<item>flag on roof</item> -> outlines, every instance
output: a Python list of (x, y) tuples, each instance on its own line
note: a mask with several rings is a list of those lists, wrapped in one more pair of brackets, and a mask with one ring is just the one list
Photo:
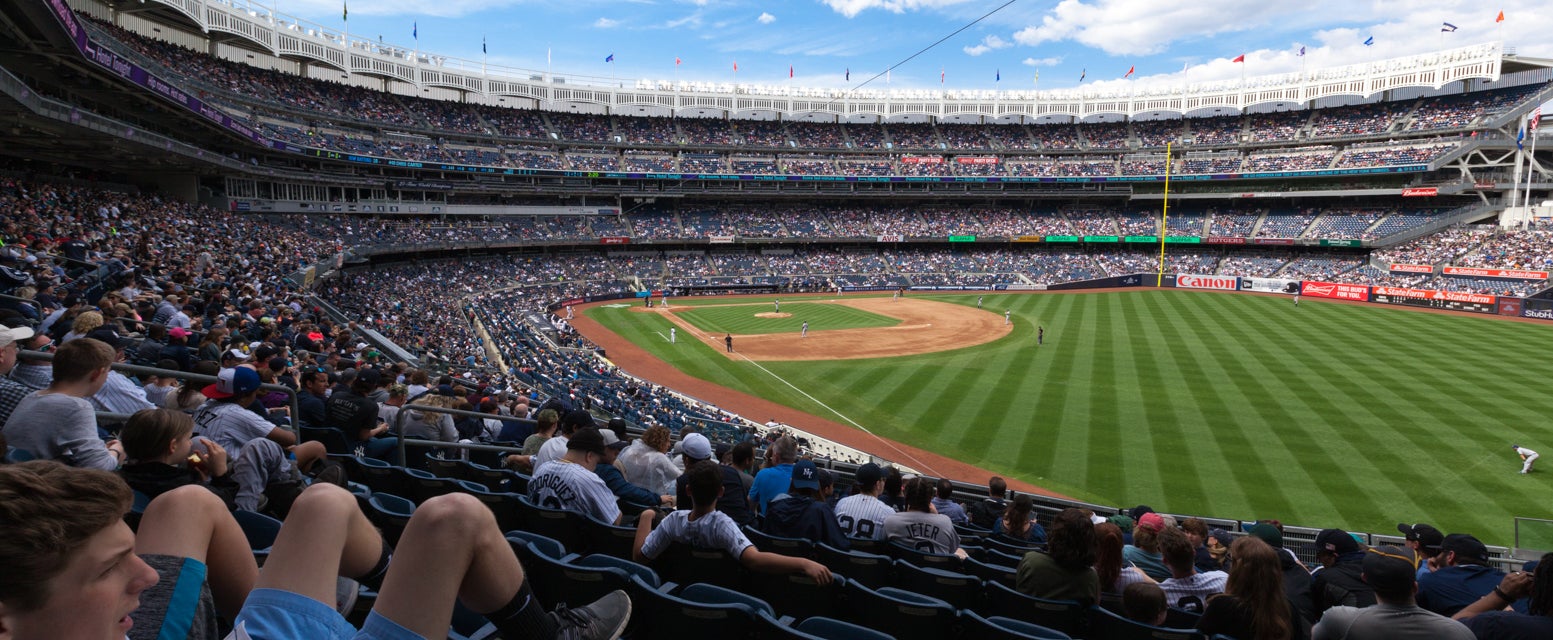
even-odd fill
[(1457, 26), (1452, 24), (1448, 22), (1444, 22), (1441, 31), (1444, 32), (1455, 32), (1458, 28)]
[(1129, 67), (1129, 69), (1124, 75), (1124, 79), (1130, 77), (1135, 71), (1135, 65)]
[(676, 56), (675, 61), (675, 65), (677, 66), (681, 65), (682, 61), (680, 57)]
[(996, 69), (995, 82), (1000, 82), (1001, 80), (1001, 74), (1000, 70), (1001, 69), (997, 70)]
[(1297, 55), (1301, 57), (1305, 56), (1306, 54), (1306, 48), (1305, 46), (1301, 46)]
[(486, 37), (482, 35), (482, 53), (488, 54), (488, 51)]
[(1245, 54), (1241, 54), (1232, 60), (1232, 63), (1245, 63)]
[(1087, 68), (1081, 70), (1081, 76), (1079, 80), (1079, 82), (1083, 82), (1085, 78), (1087, 75)]
[(794, 77), (794, 69), (792, 65), (790, 65), (789, 70), (789, 77), (790, 79)]
[(418, 21), (412, 23), (412, 38), (418, 40)]
[(732, 66), (733, 71), (736, 73), (739, 69), (736, 61), (733, 61)]
[(1495, 21), (1497, 23), (1501, 23), (1505, 21), (1505, 15), (1503, 11), (1504, 10), (1500, 10)]
[(1516, 137), (1518, 150), (1524, 150), (1524, 144), (1523, 144), (1526, 134), (1526, 129), (1522, 127), (1518, 129), (1517, 139)]
[(946, 76), (945, 68), (941, 66), (941, 85), (944, 84)]
[(850, 81), (850, 69), (846, 67), (845, 74), (845, 81)]
[(614, 54), (612, 53), (607, 55), (604, 61), (607, 63), (612, 63), (614, 60)]
[(1374, 44), (1374, 40), (1373, 36), (1370, 36), (1362, 43), (1366, 46), (1371, 46)]
[(1538, 127), (1540, 119), (1542, 116), (1542, 109), (1540, 106), (1530, 115), (1529, 126), (1530, 131), (1536, 131)]
[(348, 2), (342, 2), (342, 20), (348, 21)]

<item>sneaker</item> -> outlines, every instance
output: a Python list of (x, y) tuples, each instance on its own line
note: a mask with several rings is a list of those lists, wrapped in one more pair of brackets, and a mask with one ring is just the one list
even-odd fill
[(338, 577), (336, 591), (336, 610), (342, 615), (348, 617), (353, 610), (359, 594), (359, 582), (343, 577)]
[(629, 622), (631, 611), (631, 601), (623, 590), (617, 590), (584, 607), (569, 610), (563, 603), (550, 613), (558, 627), (557, 638), (563, 640), (614, 640), (621, 635)]

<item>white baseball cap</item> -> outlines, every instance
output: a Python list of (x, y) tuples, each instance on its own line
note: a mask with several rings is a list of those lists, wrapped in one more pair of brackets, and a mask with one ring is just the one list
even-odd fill
[(7, 346), (14, 342), (25, 340), (32, 338), (35, 334), (32, 328), (24, 327), (14, 327), (0, 330), (0, 348)]

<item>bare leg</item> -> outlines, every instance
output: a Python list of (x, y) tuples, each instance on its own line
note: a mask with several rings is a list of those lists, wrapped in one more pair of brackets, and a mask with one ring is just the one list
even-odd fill
[(320, 483), (311, 486), (296, 499), (258, 579), (257, 587), (284, 590), (314, 599), (334, 608), (338, 576), (354, 577), (367, 573), (375, 567), (383, 552), (383, 543), (378, 533), (359, 508), (353, 495), (338, 486)]
[(510, 546), (503, 537), (490, 510), (478, 500), (466, 494), (449, 494), (428, 501), (418, 508), (406, 529), (374, 609), (378, 614), (428, 638), (446, 636), (456, 597), (476, 613), (489, 613), (501, 608), (514, 598), (524, 581), (524, 573)]
[(327, 450), (323, 443), (316, 441), (309, 441), (291, 447), (291, 452), (295, 454), (297, 467), (301, 471), (305, 473), (311, 470), (312, 466), (317, 460), (324, 459), (327, 455)]
[(191, 485), (164, 493), (151, 502), (144, 513), (136, 538), (136, 553), (155, 554), (196, 559), (208, 566), (207, 577), (218, 611), (229, 619), (234, 618), (242, 607), (258, 576), (258, 568), (244, 533), (221, 499), (204, 487)]

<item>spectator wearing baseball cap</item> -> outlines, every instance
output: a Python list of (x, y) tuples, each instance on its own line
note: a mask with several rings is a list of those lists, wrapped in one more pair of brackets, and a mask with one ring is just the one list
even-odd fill
[[(283, 447), (290, 447), (297, 444), (296, 435), (272, 423), (247, 408), (257, 397), (261, 384), (258, 373), (249, 367), (236, 367), (221, 370), (217, 375), (217, 382), (206, 386), (201, 393), (212, 401), (201, 406), (195, 416), (200, 435), (214, 441), (228, 451), (232, 460), (240, 458), (242, 450), (251, 441), (262, 438), (271, 440)], [(305, 468), (304, 462), (299, 456), (299, 466)]]
[(175, 327), (166, 331), (167, 337), (167, 344), (161, 347), (158, 354), (158, 359), (168, 359), (177, 362), (180, 371), (191, 371), (195, 360), (195, 352), (187, 344), (190, 333), (187, 329)]
[[(1418, 591), (1410, 550), (1387, 545), (1350, 553), (1358, 556), (1352, 563), (1359, 566), (1362, 580), (1370, 587), (1376, 604), (1366, 606), (1338, 605), (1330, 607), (1312, 629), (1314, 639), (1393, 640), (1416, 638), (1447, 640), (1474, 640), (1474, 634), (1460, 623), (1422, 608), (1416, 604), (1414, 594)], [(1318, 535), (1318, 545), (1323, 543)], [(1326, 570), (1317, 573), (1318, 578)]]
[[(679, 447), (681, 454), (680, 459), (687, 470), (699, 462), (711, 460), (715, 457), (712, 444), (706, 436), (696, 432), (692, 432), (683, 435)], [(675, 497), (676, 504), (689, 504), (690, 497), (688, 491), (688, 471), (678, 475), (674, 481)]]
[(1428, 524), (1421, 523), (1413, 524), (1399, 523), (1396, 529), (1406, 537), (1406, 548), (1414, 552), (1415, 567), (1419, 578), (1437, 568), (1430, 561), (1436, 557), (1445, 536), (1439, 530)]
[(1505, 577), (1504, 572), (1488, 565), (1490, 557), (1485, 545), (1475, 537), (1468, 534), (1453, 533), (1444, 537), (1437, 559), (1438, 569), (1419, 578), (1417, 600), (1419, 606), (1445, 616), (1451, 616), (1494, 590)]
[(841, 549), (850, 549), (850, 543), (838, 524), (834, 510), (821, 498), (821, 486), (828, 484), (824, 479), (830, 472), (819, 468), (810, 460), (799, 460), (793, 466), (789, 491), (769, 502), (761, 530), (769, 535), (794, 538), (802, 538)]
[(567, 450), (567, 446), (570, 436), (579, 430), (590, 428), (596, 429), (596, 423), (588, 412), (580, 410), (571, 410), (563, 413), (555, 436), (545, 442), (531, 459), (532, 468), (536, 472), (546, 464), (564, 456)]
[(613, 429), (603, 429), (599, 431), (605, 443), (604, 455), (595, 466), (594, 470), (616, 497), (623, 501), (647, 507), (664, 506), (674, 506), (674, 496), (657, 494), (649, 489), (629, 483), (615, 463), (621, 450), (628, 446), (629, 442), (618, 437)]
[[(1512, 640), (1553, 638), (1553, 553), (1546, 553), (1538, 560), (1526, 563), (1524, 570), (1508, 573), (1496, 589), (1457, 613), (1454, 618), (1462, 622), (1481, 640)], [(1527, 613), (1503, 610), (1507, 604), (1527, 598)]]
[(1123, 559), (1140, 569), (1151, 578), (1157, 581), (1169, 579), (1174, 574), (1165, 566), (1159, 546), (1159, 535), (1166, 526), (1162, 516), (1143, 506), (1134, 509), (1136, 523), (1132, 528), (1132, 543), (1123, 547)]
[(884, 471), (877, 464), (870, 462), (862, 465), (854, 472), (855, 488), (854, 493), (840, 500), (835, 509), (839, 526), (847, 536), (865, 539), (880, 540), (884, 538), (884, 520), (896, 512), (877, 497), (883, 489)]
[(25, 342), (34, 337), (34, 331), (27, 327), (8, 327), (0, 330), (0, 425), (3, 425), (22, 398), (31, 393), (33, 389), (19, 382), (10, 379), (9, 375), (18, 362), (18, 354)]
[(398, 438), (385, 435), (390, 427), (378, 419), (378, 404), (365, 396), (375, 387), (379, 377), (378, 371), (371, 369), (354, 370), (348, 387), (334, 391), (325, 402), (325, 425), (342, 429), (358, 454), (388, 461), (394, 464), (399, 464)]
[(597, 428), (587, 427), (573, 432), (566, 440), (566, 452), (560, 459), (539, 466), (528, 485), (528, 498), (541, 507), (573, 511), (610, 524), (619, 524), (621, 512), (616, 503), (616, 496), (594, 470), (608, 452), (604, 437)]
[(1324, 566), (1313, 574), (1311, 585), (1311, 595), (1313, 610), (1318, 618), (1328, 609), (1335, 606), (1368, 607), (1376, 604), (1374, 590), (1362, 577), (1363, 550), (1355, 538), (1342, 529), (1325, 529), (1319, 532), (1315, 540), (1317, 560)]

